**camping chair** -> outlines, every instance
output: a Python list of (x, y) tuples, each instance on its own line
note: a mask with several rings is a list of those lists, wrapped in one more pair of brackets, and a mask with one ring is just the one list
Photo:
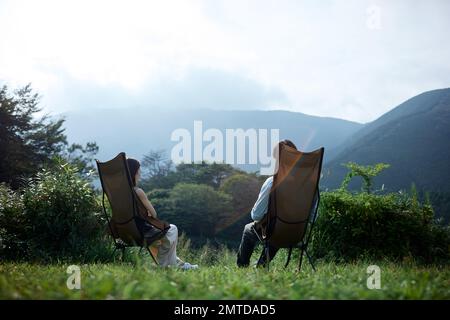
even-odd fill
[[(142, 203), (134, 191), (131, 176), (128, 167), (125, 153), (121, 152), (113, 159), (106, 162), (96, 161), (103, 192), (102, 200), (103, 210), (108, 223), (109, 231), (112, 236), (115, 247), (114, 252), (118, 249), (122, 250), (122, 257), (127, 247), (135, 247), (146, 248), (155, 263), (158, 264), (156, 259), (157, 251), (148, 248), (154, 243), (165, 235), (170, 226), (165, 222), (148, 216), (147, 211)], [(148, 232), (145, 235), (141, 227), (145, 220), (155, 228), (150, 236)], [(112, 217), (110, 218), (106, 211), (105, 204), (105, 193), (112, 209)]]
[(301, 268), (304, 252), (315, 272), (315, 268), (307, 249), (316, 217), (320, 199), (319, 182), (321, 172), (324, 147), (311, 152), (302, 152), (285, 145), (280, 145), (279, 154), (278, 169), (274, 177), (269, 199), (268, 211), (263, 220), (256, 226), (261, 228), (262, 234), (261, 240), (264, 245), (262, 254), (266, 254), (266, 267), (269, 268), (270, 259), (269, 254), (269, 245), (279, 249), (288, 247), (289, 251), (285, 267), (289, 264), (293, 248), (300, 248), (300, 254), (298, 272)]

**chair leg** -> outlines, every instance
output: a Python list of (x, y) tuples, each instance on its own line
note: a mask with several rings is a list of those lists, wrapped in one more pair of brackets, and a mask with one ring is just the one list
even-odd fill
[(111, 259), (112, 259), (114, 263), (115, 261), (115, 254), (117, 250), (117, 246), (115, 246), (113, 251), (111, 255)]
[(122, 247), (121, 250), (122, 251), (121, 260), (123, 263), (125, 256), (125, 247)]
[(151, 246), (149, 249), (151, 252), (154, 258), (155, 256), (155, 259), (158, 255), (159, 250), (158, 247)]
[(298, 268), (298, 272), (302, 271), (301, 270), (302, 263), (304, 250), (301, 248), (300, 251), (299, 264)]
[(308, 253), (308, 252), (306, 249), (305, 252), (310, 264), (311, 264), (313, 271), (316, 272), (316, 270), (313, 262), (312, 259)]
[[(156, 265), (160, 265), (159, 264), (155, 257), (154, 253), (152, 251), (152, 249), (153, 249), (153, 251), (155, 251), (154, 249), (158, 250), (156, 249), (158, 248), (154, 248), (146, 247), (146, 248), (154, 262), (155, 262)], [(156, 250), (156, 255), (157, 255), (157, 251)]]
[(291, 260), (292, 248), (293, 247), (290, 247), (288, 253), (288, 257), (284, 267), (286, 269), (289, 264), (290, 260)]

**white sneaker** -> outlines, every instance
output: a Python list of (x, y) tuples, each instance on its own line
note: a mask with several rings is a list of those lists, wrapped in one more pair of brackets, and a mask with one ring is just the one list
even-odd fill
[(187, 262), (186, 262), (179, 267), (183, 270), (185, 270), (198, 269), (198, 265), (193, 265)]

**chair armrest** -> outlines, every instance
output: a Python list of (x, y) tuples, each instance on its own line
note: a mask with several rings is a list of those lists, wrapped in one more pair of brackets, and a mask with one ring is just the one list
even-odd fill
[(161, 230), (162, 230), (166, 229), (170, 227), (169, 223), (166, 222), (153, 217), (147, 217), (147, 219), (152, 225)]

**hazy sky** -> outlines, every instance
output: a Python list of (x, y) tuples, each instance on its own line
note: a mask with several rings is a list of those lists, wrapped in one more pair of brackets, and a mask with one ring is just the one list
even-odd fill
[(94, 108), (142, 106), (150, 108), (206, 107), (220, 109), (285, 109), (315, 115), (336, 117), (362, 122), (371, 121), (405, 100), (424, 91), (450, 86), (450, 0), (377, 0), (245, 1), (241, 0), (165, 1), (44, 1), (0, 0), (0, 81), (13, 87), (30, 82), (43, 97), (42, 101), (47, 111), (87, 110)]

